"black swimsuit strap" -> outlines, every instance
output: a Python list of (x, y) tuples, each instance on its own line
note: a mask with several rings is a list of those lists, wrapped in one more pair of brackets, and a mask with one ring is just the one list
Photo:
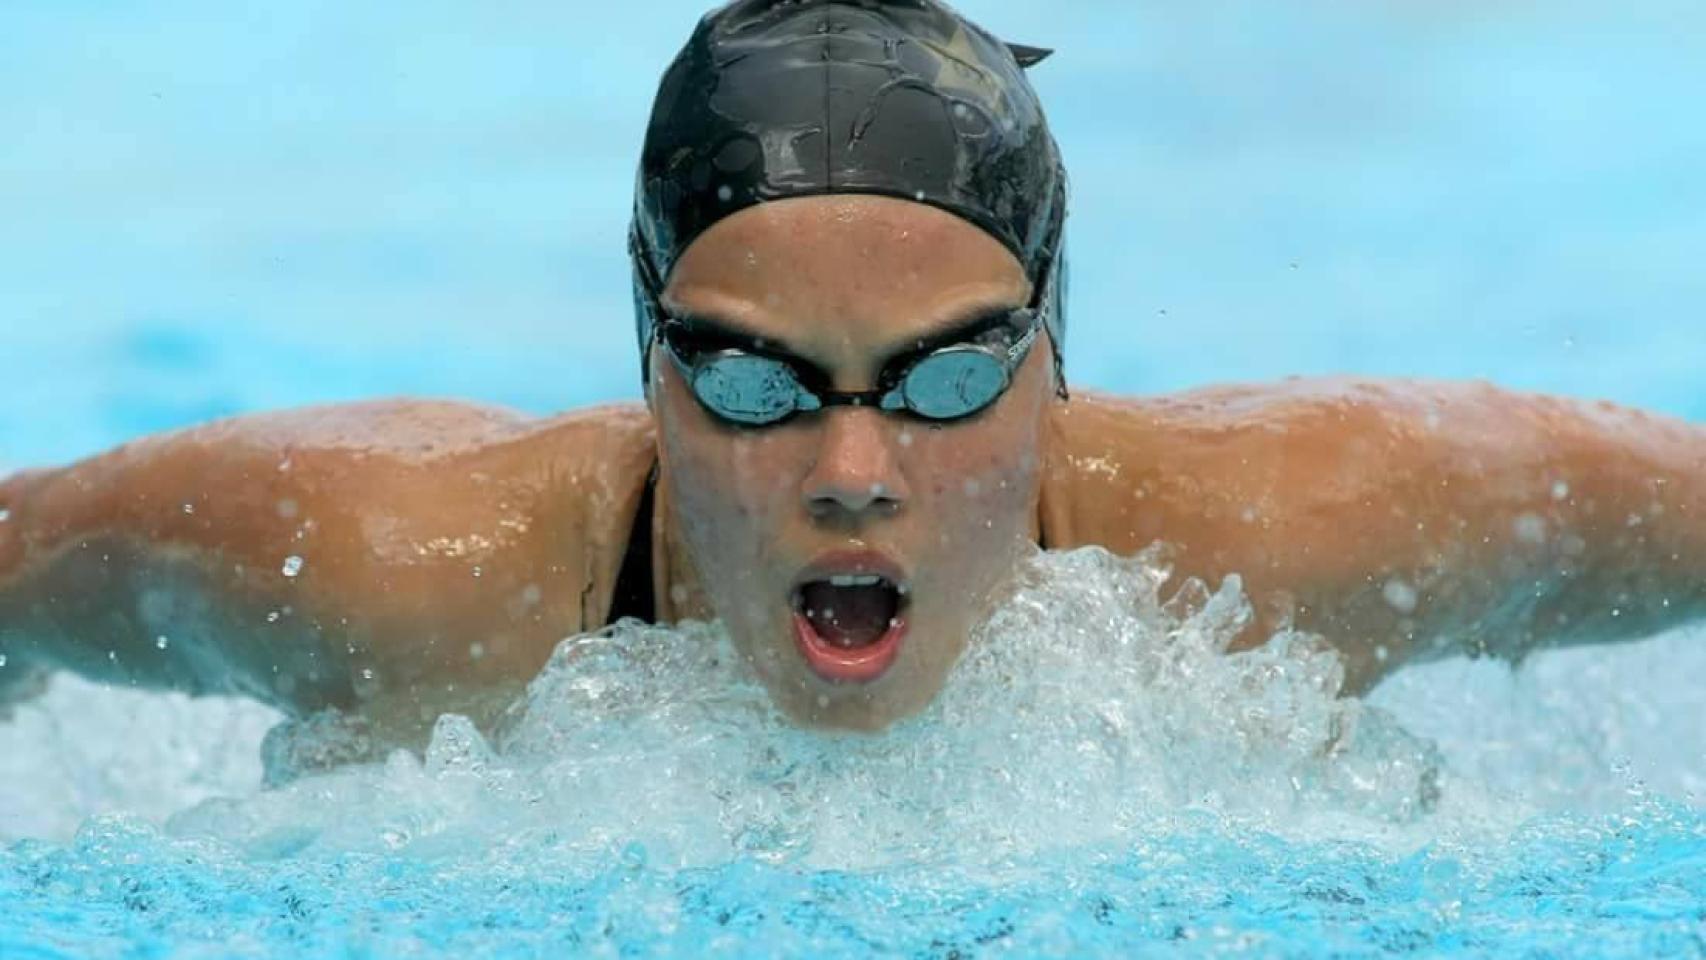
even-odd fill
[(652, 576), (652, 533), (657, 469), (654, 465), (647, 478), (640, 503), (631, 527), (628, 543), (619, 574), (607, 623), (613, 623), (624, 618), (635, 618), (647, 623), (655, 623), (657, 618)]

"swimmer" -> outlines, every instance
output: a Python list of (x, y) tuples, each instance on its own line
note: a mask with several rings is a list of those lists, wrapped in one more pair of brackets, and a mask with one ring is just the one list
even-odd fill
[(1342, 653), (1352, 694), (1407, 664), (1458, 651), (1517, 659), (1537, 645), (1637, 638), (1706, 613), (1706, 429), (1633, 410), (1511, 393), (1484, 385), (1320, 379), (1128, 399), (1068, 388), (1063, 375), (1066, 187), (1061, 159), (1026, 74), (1047, 51), (1005, 44), (932, 0), (861, 2), (742, 0), (708, 14), (663, 78), (643, 146), (630, 239), (644, 401), (541, 419), (456, 403), (388, 401), (245, 417), (145, 439), (61, 469), (23, 471), (0, 483), (0, 697), (26, 697), (48, 670), (70, 670), (111, 682), (253, 696), (297, 716), (333, 707), (369, 719), (390, 743), (417, 746), (444, 711), (490, 723), (566, 637), (620, 620), (720, 619), (778, 707), (803, 726), (876, 731), (930, 704), (1027, 551), (1097, 545), (1127, 555), (1159, 540), (1176, 544), (1178, 577), (1241, 577), (1258, 613), (1239, 643), (1252, 647), (1286, 624), (1322, 635)]

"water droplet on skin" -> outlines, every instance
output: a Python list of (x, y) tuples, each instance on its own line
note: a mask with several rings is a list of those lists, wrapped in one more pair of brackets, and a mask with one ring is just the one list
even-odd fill
[(472, 575), (476, 578), (482, 577), (482, 568), (477, 565), (472, 568)]
[(1558, 481), (1553, 484), (1551, 492), (1552, 498), (1559, 501), (1566, 499), (1569, 495), (1570, 489), (1568, 484), (1563, 481)]
[(295, 578), (301, 572), (303, 565), (303, 558), (294, 554), (286, 558), (281, 569), (281, 573), (288, 578)]
[(902, 430), (898, 435), (897, 440), (898, 444), (904, 448), (910, 447), (913, 442), (913, 434), (908, 430)]
[(1531, 544), (1540, 544), (1544, 542), (1547, 536), (1546, 523), (1544, 519), (1534, 513), (1523, 513), (1513, 521), (1513, 533), (1519, 541)]
[(277, 611), (270, 611), (266, 617), (267, 623), (275, 623), (279, 621), (280, 617), (280, 613)]
[(297, 516), (299, 509), (297, 502), (292, 499), (286, 498), (278, 501), (276, 505), (276, 511), (278, 516), (282, 519), (292, 519)]
[(1401, 614), (1410, 614), (1416, 609), (1418, 598), (1415, 588), (1401, 579), (1394, 578), (1387, 581), (1382, 590), (1383, 597), (1389, 606)]
[(159, 650), (163, 651), (169, 648), (169, 638), (163, 635), (155, 637), (155, 647)]
[(361, 679), (370, 681), (374, 679), (375, 675), (373, 670), (370, 668), (363, 668), (361, 671)]
[(195, 511), (193, 504), (189, 503), (184, 503), (182, 506), (182, 512), (187, 515), (193, 515)]
[(483, 658), (486, 652), (482, 643), (477, 641), (470, 644), (469, 649), (469, 656), (471, 660), (477, 661)]
[(965, 494), (970, 497), (975, 497), (979, 495), (981, 491), (981, 485), (979, 481), (973, 478), (967, 478), (963, 483), (962, 487)]
[(11, 511), (6, 508), (0, 508), (0, 523), (7, 522), (11, 516)]

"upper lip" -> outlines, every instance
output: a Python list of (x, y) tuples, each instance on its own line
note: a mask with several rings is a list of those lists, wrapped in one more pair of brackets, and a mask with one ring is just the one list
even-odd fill
[(909, 578), (904, 568), (898, 561), (878, 551), (862, 550), (840, 550), (820, 554), (803, 568), (795, 578), (792, 589), (796, 593), (808, 583), (827, 580), (836, 575), (874, 575), (882, 577), (903, 594), (909, 591)]

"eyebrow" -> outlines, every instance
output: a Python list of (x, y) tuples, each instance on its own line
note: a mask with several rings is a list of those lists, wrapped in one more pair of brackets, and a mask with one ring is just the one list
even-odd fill
[[(947, 346), (966, 342), (1003, 324), (1025, 307), (1008, 303), (983, 302), (958, 310), (944, 321), (885, 350), (877, 366), (880, 372), (887, 372), (897, 365)], [(827, 380), (832, 379), (827, 370), (793, 350), (782, 339), (757, 334), (736, 321), (710, 313), (684, 312), (670, 318), (691, 337), (791, 362)]]

